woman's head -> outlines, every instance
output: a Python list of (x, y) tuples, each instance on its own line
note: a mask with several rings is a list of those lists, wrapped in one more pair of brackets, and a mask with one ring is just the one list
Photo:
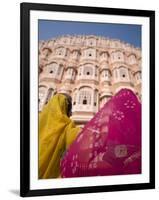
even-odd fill
[(72, 114), (72, 97), (70, 95), (63, 93), (59, 93), (65, 96), (66, 97), (67, 105), (67, 115), (69, 118)]

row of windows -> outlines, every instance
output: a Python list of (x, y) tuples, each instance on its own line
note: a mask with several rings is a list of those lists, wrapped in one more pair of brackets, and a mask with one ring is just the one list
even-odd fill
[[(76, 105), (78, 101), (78, 104), (83, 105), (91, 105), (92, 100), (94, 99), (94, 106), (98, 105), (97, 104), (97, 100), (98, 94), (96, 90), (93, 94), (93, 90), (87, 87), (83, 87), (85, 88), (80, 89), (78, 93), (78, 100), (77, 97), (77, 91), (74, 95), (73, 100), (73, 105)], [(55, 89), (51, 88), (47, 91), (46, 87), (42, 86), (39, 89), (39, 105), (42, 106), (42, 105), (47, 104), (50, 99), (54, 94)], [(93, 95), (94, 93), (94, 97), (93, 99)]]
[[(93, 67), (87, 66), (84, 67), (80, 67), (79, 70), (78, 76), (82, 78), (85, 78), (81, 76), (85, 75), (83, 76), (88, 76), (88, 78), (92, 76), (98, 77), (98, 71), (96, 67), (92, 66)], [(121, 67), (115, 70), (114, 69), (113, 76), (116, 78), (126, 79), (130, 79), (131, 77), (130, 73), (128, 69), (124, 67)], [(56, 64), (52, 64), (48, 66), (46, 70), (48, 72), (46, 73), (52, 74), (52, 77), (55, 77), (61, 74), (62, 76), (63, 71), (63, 67)], [(74, 69), (72, 68), (68, 68), (65, 74), (66, 78), (69, 78), (73, 80), (75, 79), (76, 73)], [(102, 79), (105, 78), (105, 80), (109, 80), (111, 76), (111, 74), (109, 70), (104, 69), (101, 73), (101, 75), (100, 75)], [(139, 72), (135, 74), (136, 80), (140, 80), (141, 78), (141, 72)]]
[[(114, 61), (124, 61), (126, 59), (130, 64), (134, 64), (137, 63), (137, 59), (135, 54), (131, 54), (131, 55), (127, 57), (123, 52), (119, 51), (114, 51), (116, 52), (112, 52), (109, 56), (108, 52), (103, 52), (99, 53), (99, 58), (108, 60), (110, 57), (111, 62)], [(81, 56), (84, 57), (91, 58), (95, 58), (97, 57), (97, 53), (96, 49), (87, 49), (80, 52), (77, 50), (76, 50), (71, 53), (69, 53), (73, 58), (80, 58)], [(62, 57), (68, 56), (68, 54), (68, 53), (65, 48), (57, 48), (53, 54), (54, 55), (56, 55)], [(42, 53), (43, 55), (43, 56), (47, 57), (52, 54), (51, 50), (47, 49), (44, 49)]]
[[(101, 108), (111, 97), (110, 95), (102, 97), (103, 98), (99, 100), (99, 96), (98, 91), (95, 91), (90, 88), (86, 86), (79, 90), (74, 92), (73, 97), (73, 106), (78, 105), (96, 106), (95, 107), (98, 105), (98, 101), (100, 106)], [(51, 98), (55, 93), (55, 90), (52, 88), (51, 87), (48, 91), (45, 86), (40, 86), (39, 89), (39, 107), (43, 107), (44, 105), (48, 103)]]
[[(83, 87), (77, 92), (76, 90), (75, 93), (73, 95), (73, 106), (77, 105), (91, 106), (95, 106), (95, 108), (98, 104), (98, 100), (101, 108), (110, 98), (111, 97), (106, 96), (99, 100), (99, 96), (98, 91), (93, 91), (91, 88), (87, 87)], [(46, 104), (47, 104), (53, 95), (55, 90), (52, 88), (51, 87), (48, 91), (45, 86), (41, 86), (39, 89), (39, 108), (41, 108)]]

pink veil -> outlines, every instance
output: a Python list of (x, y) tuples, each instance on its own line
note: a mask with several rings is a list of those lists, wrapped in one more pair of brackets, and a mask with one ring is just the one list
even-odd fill
[(131, 90), (126, 89), (122, 89), (104, 105), (102, 109), (94, 116), (92, 120), (88, 122), (63, 157), (60, 163), (61, 173), (61, 177), (79, 177), (90, 176), (113, 175), (132, 174), (136, 174), (141, 173), (141, 105), (136, 96)]

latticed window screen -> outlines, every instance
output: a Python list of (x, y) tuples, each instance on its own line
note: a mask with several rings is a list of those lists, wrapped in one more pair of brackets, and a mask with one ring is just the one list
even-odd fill
[(78, 103), (84, 105), (90, 105), (91, 103), (91, 91), (90, 90), (86, 88), (86, 90), (84, 87), (82, 90), (81, 88), (79, 95), (79, 99)]

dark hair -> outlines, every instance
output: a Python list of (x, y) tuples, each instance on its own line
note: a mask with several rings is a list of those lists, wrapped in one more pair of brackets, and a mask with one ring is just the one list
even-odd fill
[(63, 93), (59, 93), (61, 94), (65, 96), (66, 96), (68, 108), (67, 111), (67, 115), (69, 118), (72, 114), (72, 97), (70, 95)]

